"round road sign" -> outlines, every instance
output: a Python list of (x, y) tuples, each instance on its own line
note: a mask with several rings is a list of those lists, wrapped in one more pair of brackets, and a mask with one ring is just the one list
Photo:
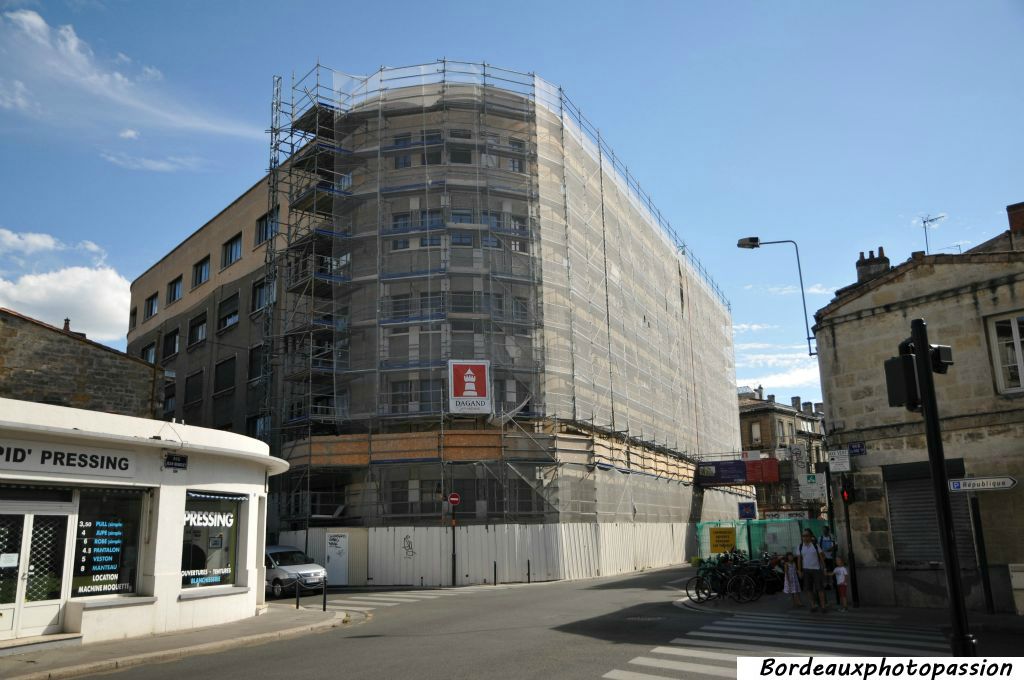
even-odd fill
[(448, 503), (453, 506), (459, 505), (461, 501), (461, 497), (459, 493), (455, 492), (451, 492), (448, 497)]

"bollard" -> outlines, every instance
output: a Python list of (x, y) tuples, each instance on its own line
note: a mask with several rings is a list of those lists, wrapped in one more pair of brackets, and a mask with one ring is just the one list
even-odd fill
[(323, 612), (327, 612), (327, 580), (325, 575), (323, 582), (322, 588), (323, 598), (322, 607), (323, 605)]
[(497, 564), (495, 560), (493, 563), (493, 585), (497, 585)]
[(300, 609), (300, 586), (297, 578), (294, 582), (295, 596), (295, 607), (297, 610)]
[(527, 583), (531, 583), (531, 576), (530, 561), (528, 558), (527, 563)]

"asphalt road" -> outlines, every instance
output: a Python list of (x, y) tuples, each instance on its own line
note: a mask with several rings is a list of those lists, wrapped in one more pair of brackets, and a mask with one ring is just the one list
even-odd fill
[[(893, 621), (865, 621), (831, 613), (827, 618), (796, 618), (784, 615), (697, 613), (672, 604), (682, 594), (675, 589), (693, 570), (678, 568), (628, 576), (583, 581), (454, 589), (437, 591), (409, 590), (330, 593), (330, 608), (362, 612), (367, 618), (361, 623), (303, 637), (107, 674), (109, 678), (157, 680), (249, 680), (267, 678), (290, 680), (385, 678), (411, 678), (416, 680), (558, 678), (625, 680), (700, 679), (735, 677), (735, 655), (767, 656), (769, 651), (858, 656), (927, 656), (948, 654), (948, 646), (937, 629), (909, 629)], [(307, 598), (303, 604), (315, 607), (319, 598)]]

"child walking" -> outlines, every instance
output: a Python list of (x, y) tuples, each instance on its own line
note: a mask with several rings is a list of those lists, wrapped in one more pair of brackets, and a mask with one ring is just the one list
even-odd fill
[(797, 608), (802, 607), (802, 603), (800, 599), (800, 586), (795, 557), (792, 552), (788, 552), (785, 557), (783, 566), (784, 572), (784, 593), (791, 595), (793, 603), (793, 607)]
[(845, 612), (848, 610), (847, 605), (847, 588), (849, 581), (849, 572), (842, 557), (837, 556), (835, 559), (835, 569), (828, 574), (835, 577), (840, 603), (840, 611)]

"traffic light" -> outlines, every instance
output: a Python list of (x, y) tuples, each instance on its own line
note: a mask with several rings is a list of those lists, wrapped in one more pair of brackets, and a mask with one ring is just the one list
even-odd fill
[(855, 500), (855, 494), (856, 490), (852, 475), (844, 475), (842, 479), (840, 494), (844, 503), (849, 504)]
[[(884, 367), (889, 406), (894, 407), (904, 406), (908, 411), (921, 412), (922, 400), (914, 343), (911, 338), (899, 344), (899, 356), (893, 357), (884, 362)], [(946, 374), (949, 366), (953, 365), (952, 350), (948, 345), (929, 345), (928, 350), (929, 364), (933, 373)]]

